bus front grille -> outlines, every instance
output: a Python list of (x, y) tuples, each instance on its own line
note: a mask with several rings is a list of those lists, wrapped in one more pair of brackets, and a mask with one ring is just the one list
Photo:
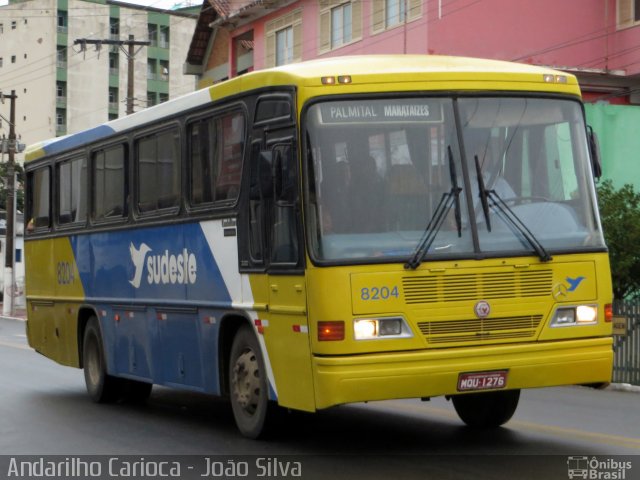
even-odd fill
[(495, 340), (514, 340), (533, 339), (535, 336), (543, 317), (542, 315), (532, 315), (530, 316), (517, 316), (511, 317), (457, 320), (445, 321), (431, 321), (419, 322), (417, 326), (430, 344), (477, 342)]
[(406, 304), (442, 303), (446, 302), (500, 299), (509, 299), (526, 298), (550, 295), (552, 286), (552, 270), (534, 270), (534, 271), (483, 273), (474, 273), (447, 275), (420, 276), (404, 277), (402, 281), (404, 296)]

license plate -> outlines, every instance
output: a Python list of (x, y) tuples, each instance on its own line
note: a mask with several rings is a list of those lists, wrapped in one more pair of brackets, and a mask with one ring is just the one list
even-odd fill
[(470, 372), (459, 374), (457, 390), (459, 391), (467, 391), (488, 390), (506, 388), (507, 382), (508, 370), (502, 370), (498, 371)]

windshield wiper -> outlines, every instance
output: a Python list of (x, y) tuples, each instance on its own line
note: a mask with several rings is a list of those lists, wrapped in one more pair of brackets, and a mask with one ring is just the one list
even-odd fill
[(461, 237), (461, 218), (459, 196), (462, 190), (458, 185), (457, 176), (452, 151), (450, 146), (448, 146), (448, 154), (450, 175), (452, 186), (449, 192), (444, 192), (420, 240), (416, 249), (408, 261), (404, 264), (405, 269), (417, 269), (421, 263), (424, 256), (430, 248), (438, 233), (451, 207), (455, 204), (455, 217), (457, 228), (458, 236)]
[(459, 195), (462, 190), (458, 185), (456, 169), (454, 161), (453, 156), (452, 150), (450, 145), (448, 145), (448, 154), (450, 177), (452, 186), (452, 190), (449, 192), (454, 194), (455, 216), (458, 238), (461, 238), (462, 234), (462, 224), (461, 213), (460, 200)]
[(475, 155), (475, 164), (478, 187), (479, 195), (481, 202), (482, 209), (484, 214), (487, 230), (491, 233), (491, 227), (489, 210), (488, 199), (488, 191), (485, 185), (484, 179), (480, 165), (478, 155)]
[(492, 202), (492, 206), (496, 208), (501, 217), (507, 221), (511, 225), (520, 233), (534, 250), (542, 262), (547, 262), (552, 260), (552, 256), (548, 252), (535, 236), (515, 213), (499, 195), (493, 190), (485, 190), (485, 194)]

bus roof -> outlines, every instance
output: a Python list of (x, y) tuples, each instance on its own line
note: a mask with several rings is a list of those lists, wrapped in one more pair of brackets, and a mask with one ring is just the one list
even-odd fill
[[(312, 60), (249, 73), (180, 97), (125, 117), (120, 118), (77, 133), (55, 138), (29, 146), (25, 153), (25, 161), (29, 162), (42, 157), (67, 151), (153, 121), (179, 113), (234, 94), (267, 86), (296, 85), (303, 87), (314, 87), (331, 88), (322, 84), (322, 77), (348, 76), (350, 80), (348, 92), (352, 93), (365, 84), (410, 84), (418, 82), (448, 82), (454, 91), (453, 81), (468, 82), (467, 89), (476, 90), (478, 82), (494, 82), (494, 86), (486, 89), (505, 90), (527, 90), (524, 86), (517, 88), (505, 88), (505, 83), (536, 85), (536, 90), (578, 95), (580, 91), (575, 76), (548, 68), (510, 62), (463, 57), (428, 55), (361, 55), (336, 57)], [(326, 93), (348, 93), (346, 89), (323, 92)]]

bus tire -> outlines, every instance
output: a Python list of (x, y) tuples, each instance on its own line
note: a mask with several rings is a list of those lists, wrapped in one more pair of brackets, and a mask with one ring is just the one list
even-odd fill
[(236, 424), (243, 436), (254, 439), (261, 437), (265, 434), (269, 407), (268, 392), (268, 386), (265, 366), (258, 341), (252, 329), (248, 326), (243, 326), (237, 331), (233, 340), (229, 360), (229, 384), (230, 400)]
[(495, 428), (500, 426), (509, 421), (513, 415), (517, 407), (521, 390), (507, 390), (505, 391), (477, 393), (453, 396), (452, 400), (455, 410), (462, 421), (467, 425), (474, 428)]
[(122, 392), (122, 382), (120, 379), (107, 374), (103, 342), (97, 318), (93, 316), (89, 320), (86, 326), (83, 339), (83, 359), (84, 375), (87, 391), (92, 400), (97, 403), (110, 403), (118, 400)]

